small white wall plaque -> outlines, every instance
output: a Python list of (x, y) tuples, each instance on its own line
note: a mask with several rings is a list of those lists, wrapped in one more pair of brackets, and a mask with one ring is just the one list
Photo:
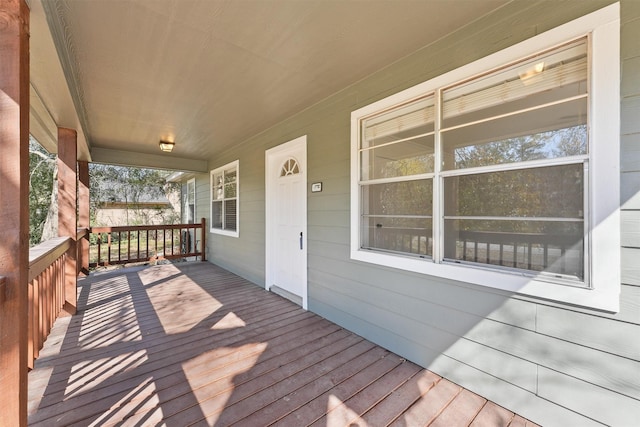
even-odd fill
[(311, 191), (314, 192), (321, 192), (322, 190), (322, 182), (318, 182), (316, 183), (312, 183), (311, 187)]

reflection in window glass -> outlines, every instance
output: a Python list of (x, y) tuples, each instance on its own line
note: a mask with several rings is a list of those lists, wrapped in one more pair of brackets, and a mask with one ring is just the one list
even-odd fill
[(412, 181), (381, 184), (374, 184), (363, 187), (363, 214), (362, 231), (364, 247), (422, 255), (432, 255), (432, 199), (433, 181), (429, 179)]
[(434, 135), (428, 135), (407, 140), (396, 144), (386, 145), (361, 152), (362, 159), (361, 163), (362, 167), (362, 179), (364, 180), (408, 176), (434, 172)]
[(465, 261), (572, 276), (583, 280), (584, 247), (583, 242), (584, 225), (583, 200), (584, 177), (582, 164), (568, 165), (458, 176), (445, 178), (444, 255), (448, 260)]

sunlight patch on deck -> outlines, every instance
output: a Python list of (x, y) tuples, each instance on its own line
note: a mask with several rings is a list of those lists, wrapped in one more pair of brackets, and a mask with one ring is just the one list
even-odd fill
[(115, 357), (114, 356), (95, 359), (88, 363), (82, 362), (74, 366), (71, 370), (64, 393), (64, 399), (90, 391), (105, 381), (121, 375), (142, 365), (148, 360), (145, 349), (134, 352), (121, 354)]
[[(201, 354), (182, 364), (184, 374), (199, 405), (200, 413), (196, 416), (203, 416), (210, 425), (214, 425), (222, 413), (227, 403), (232, 396), (236, 386), (236, 376), (250, 371), (258, 362), (262, 354), (268, 347), (268, 343), (251, 343), (234, 347), (222, 347)], [(231, 357), (221, 357), (221, 353), (228, 353)]]
[(328, 398), (326, 418), (326, 427), (349, 426), (358, 426), (363, 427), (368, 425), (356, 412), (352, 410), (336, 396), (332, 394)]
[(211, 329), (217, 330), (230, 329), (242, 327), (246, 327), (246, 323), (233, 312), (229, 312), (229, 313), (225, 315), (222, 319), (213, 325)]
[[(155, 406), (159, 404), (159, 399), (156, 393), (155, 384), (151, 378), (147, 378), (126, 394), (95, 420), (88, 425), (91, 426), (98, 426), (107, 425), (125, 420), (133, 415), (130, 403), (132, 401), (141, 401), (147, 405)], [(158, 406), (155, 410), (151, 410), (146, 416), (148, 421), (153, 418), (162, 419), (162, 410)]]
[(166, 265), (158, 268), (153, 268), (140, 271), (138, 275), (145, 288), (156, 313), (158, 319), (167, 334), (177, 334), (189, 331), (206, 319), (224, 305), (216, 299), (201, 286), (184, 274), (173, 265)]

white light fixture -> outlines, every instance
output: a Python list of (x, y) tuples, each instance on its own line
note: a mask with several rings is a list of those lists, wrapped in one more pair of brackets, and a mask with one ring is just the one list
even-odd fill
[(160, 149), (164, 152), (170, 152), (173, 150), (175, 143), (175, 142), (161, 140), (159, 143), (159, 145)]

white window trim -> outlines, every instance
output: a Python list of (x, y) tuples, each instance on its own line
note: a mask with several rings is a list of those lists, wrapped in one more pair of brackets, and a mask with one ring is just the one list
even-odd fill
[[(196, 223), (196, 217), (197, 219), (196, 210), (197, 205), (196, 200), (197, 200), (196, 195), (196, 181), (195, 177), (192, 178), (188, 180), (187, 179), (186, 192), (187, 192), (185, 205), (188, 210), (189, 192), (189, 187), (193, 182), (193, 189), (194, 207), (193, 218), (193, 222)], [(188, 211), (186, 221), (188, 224)]]
[[(512, 293), (541, 298), (611, 312), (618, 312), (621, 277), (620, 265), (620, 110), (619, 85), (620, 75), (619, 4), (616, 3), (503, 50), (352, 112), (351, 123), (351, 259), (498, 289)], [(454, 265), (360, 249), (359, 158), (358, 154), (361, 118), (385, 110), (441, 88), (489, 71), (525, 57), (583, 36), (592, 34), (590, 81), (590, 109), (597, 104), (599, 113), (590, 112), (590, 138), (592, 142), (589, 155), (590, 178), (588, 199), (590, 203), (588, 247), (590, 287), (586, 288), (553, 283), (533, 277), (463, 265)]]
[[(240, 198), (240, 192), (239, 183), (240, 179), (239, 164), (239, 159), (210, 171), (210, 198), (209, 205), (210, 213), (210, 233), (239, 238), (239, 235)], [(213, 214), (211, 205), (213, 201), (213, 178), (216, 174), (229, 169), (236, 169), (236, 230), (233, 231), (216, 228), (213, 227)]]

